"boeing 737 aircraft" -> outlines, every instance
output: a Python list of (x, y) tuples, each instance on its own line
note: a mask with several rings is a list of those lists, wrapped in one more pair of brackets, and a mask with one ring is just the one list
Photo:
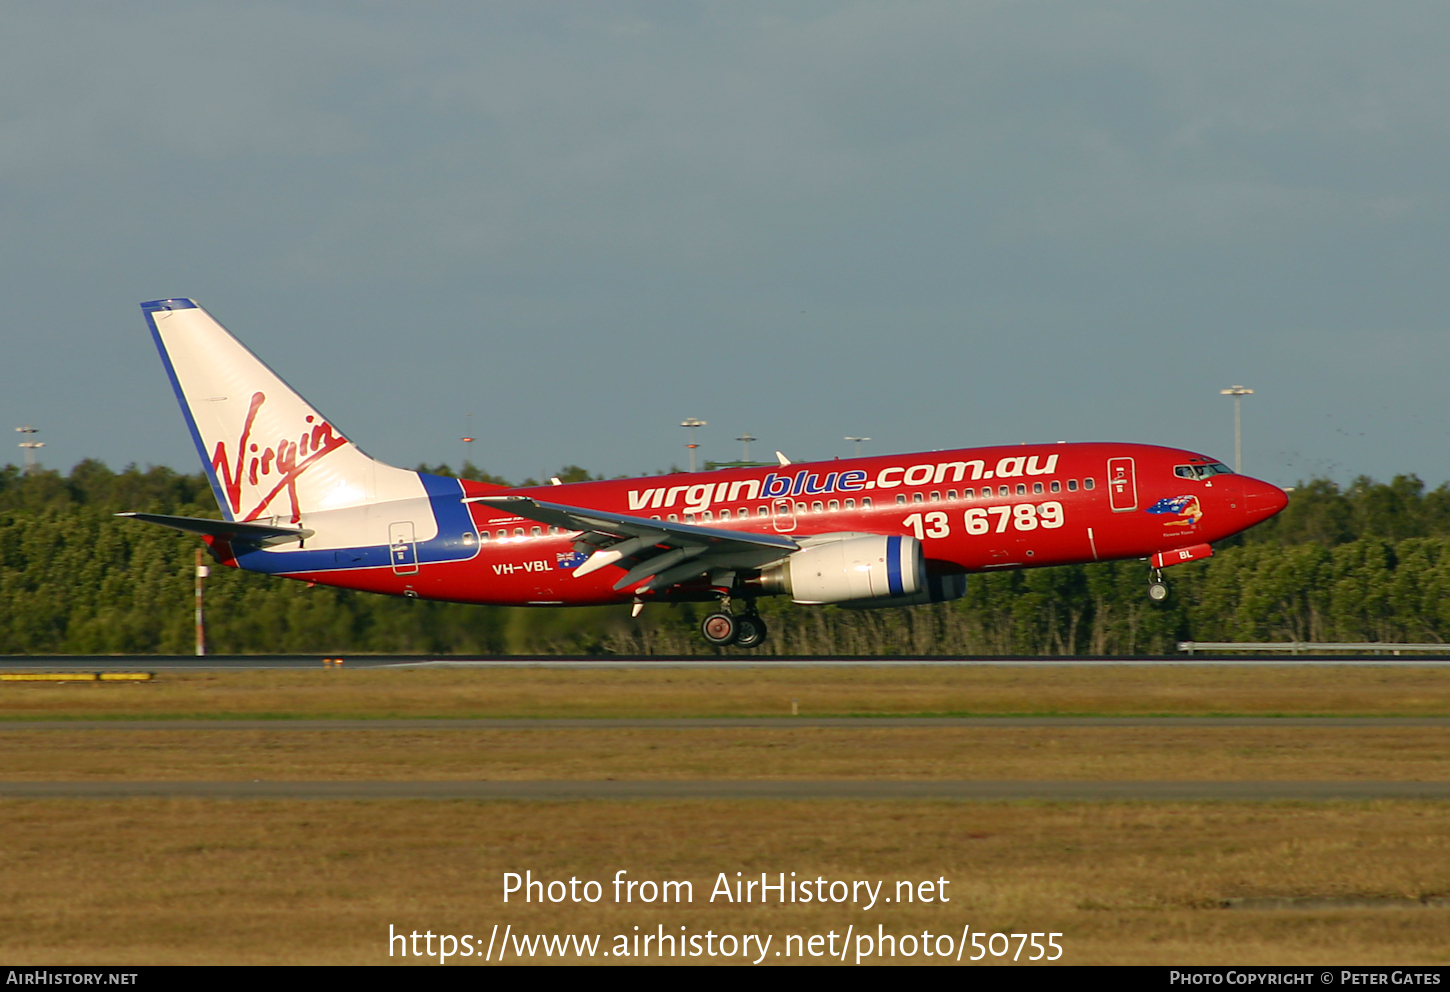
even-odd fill
[(761, 595), (788, 595), (797, 603), (865, 607), (917, 605), (959, 598), (968, 573), (1136, 558), (1148, 560), (1149, 596), (1167, 596), (1160, 569), (1213, 555), (1211, 545), (1274, 515), (1288, 503), (1284, 492), (1191, 451), (1133, 443), (1061, 443), (975, 448), (780, 465), (517, 489), (404, 470), (379, 462), (366, 454), (190, 299), (166, 299), (141, 304), (225, 520), (131, 513), (126, 516), (198, 534), (221, 564), (295, 579), (393, 595), (513, 607), (634, 603), (702, 601), (719, 603), (700, 628), (709, 644), (757, 647), (767, 635), (755, 603)]

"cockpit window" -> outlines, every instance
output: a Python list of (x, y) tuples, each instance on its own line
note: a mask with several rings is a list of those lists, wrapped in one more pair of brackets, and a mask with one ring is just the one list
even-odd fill
[(1222, 463), (1215, 463), (1180, 465), (1174, 467), (1174, 474), (1178, 477), (1189, 479), (1202, 480), (1220, 474), (1232, 474), (1232, 470)]

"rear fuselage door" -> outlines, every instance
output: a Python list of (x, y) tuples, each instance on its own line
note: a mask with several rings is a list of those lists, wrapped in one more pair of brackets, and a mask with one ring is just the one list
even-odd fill
[(1110, 458), (1107, 463), (1110, 500), (1111, 509), (1115, 512), (1123, 512), (1136, 510), (1138, 502), (1134, 466), (1134, 459), (1130, 457)]
[(403, 575), (416, 573), (418, 569), (414, 527), (411, 521), (391, 523), (389, 529), (389, 542), (391, 563), (395, 574)]

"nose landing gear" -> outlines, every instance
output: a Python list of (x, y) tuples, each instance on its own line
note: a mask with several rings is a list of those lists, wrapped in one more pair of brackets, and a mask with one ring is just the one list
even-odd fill
[(1148, 589), (1149, 598), (1156, 602), (1163, 602), (1169, 595), (1169, 588), (1162, 578), (1161, 572), (1157, 567), (1150, 570), (1150, 583)]

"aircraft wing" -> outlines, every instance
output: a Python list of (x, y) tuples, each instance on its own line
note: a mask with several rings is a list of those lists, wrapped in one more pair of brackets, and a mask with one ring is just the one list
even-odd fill
[(800, 544), (787, 536), (718, 529), (632, 516), (541, 501), (522, 496), (481, 496), (465, 498), (464, 502), (480, 502), (492, 508), (580, 534), (575, 543), (576, 550), (594, 552), (574, 573), (578, 578), (611, 564), (626, 569), (626, 574), (614, 584), (617, 591), (642, 582), (639, 591), (657, 590), (706, 574), (714, 584), (729, 585), (735, 569), (758, 568), (800, 549)]
[(122, 512), (115, 515), (144, 521), (202, 535), (259, 543), (283, 540), (302, 540), (313, 535), (314, 531), (305, 528), (273, 525), (254, 522), (243, 522), (136, 512)]

